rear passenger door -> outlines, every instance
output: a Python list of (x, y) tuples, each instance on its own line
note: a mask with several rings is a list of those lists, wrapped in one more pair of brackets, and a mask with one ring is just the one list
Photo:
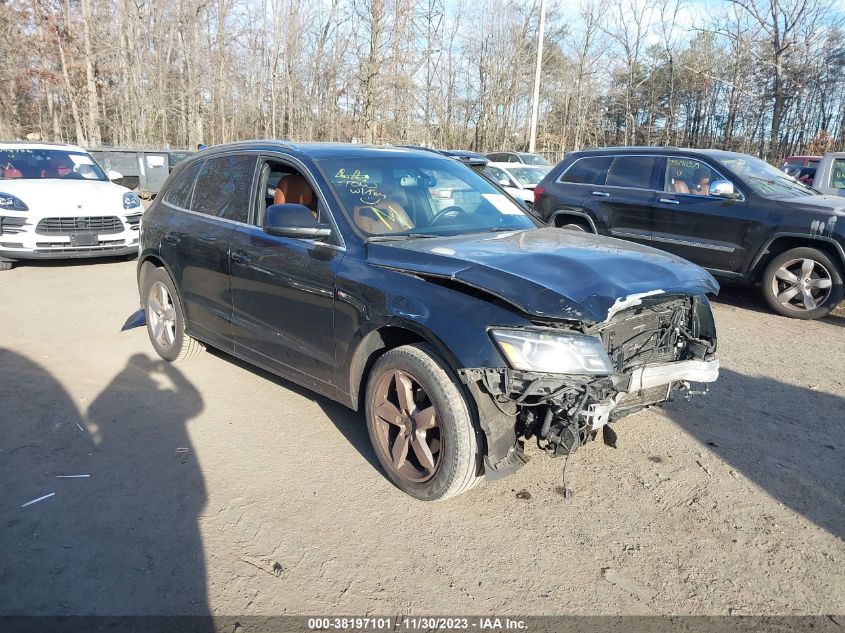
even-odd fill
[(607, 170), (603, 183), (588, 188), (584, 204), (603, 226), (604, 230), (608, 235), (648, 245), (650, 244), (653, 222), (653, 208), (656, 198), (656, 186), (660, 157), (649, 155), (620, 155), (612, 158)]
[(232, 305), (229, 274), (230, 270), (229, 248), (232, 231), (235, 227), (248, 221), (253, 182), (257, 156), (248, 154), (230, 154), (211, 158), (191, 164), (164, 196), (162, 210), (170, 216), (163, 219), (164, 230), (160, 248), (161, 255), (171, 272), (183, 305), (188, 333), (229, 352), (234, 350), (231, 328)]
[[(744, 236), (746, 231), (747, 202), (744, 197), (731, 199), (709, 195), (709, 184), (718, 180), (729, 180), (714, 167), (699, 158), (680, 156), (671, 156), (663, 159), (662, 190), (657, 198), (654, 213), (654, 227), (652, 237), (652, 246), (673, 253), (711, 270), (737, 272), (742, 260)], [(741, 191), (734, 181), (734, 191)]]

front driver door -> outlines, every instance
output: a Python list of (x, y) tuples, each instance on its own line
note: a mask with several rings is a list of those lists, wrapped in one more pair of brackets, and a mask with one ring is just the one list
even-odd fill
[[(335, 372), (334, 298), (336, 271), (346, 251), (338, 244), (331, 241), (337, 237), (337, 230), (326, 242), (268, 235), (260, 226), (265, 208), (273, 202), (269, 192), (284, 173), (298, 173), (297, 169), (275, 160), (264, 159), (257, 185), (257, 202), (251, 225), (238, 227), (231, 237), (231, 282), (233, 306), (233, 326), (236, 354), (252, 360), (257, 364), (307, 386), (320, 390), (320, 384), (333, 384)], [(330, 223), (324, 202), (318, 196), (318, 208), (321, 222)], [(317, 190), (309, 177), (312, 189)]]
[(676, 254), (701, 266), (715, 271), (737, 272), (743, 257), (743, 244), (746, 227), (747, 203), (744, 197), (737, 199), (710, 196), (708, 192), (709, 184), (717, 180), (729, 180), (709, 164), (697, 158), (675, 156), (664, 159), (665, 170), (662, 185), (663, 191), (658, 195), (654, 213), (654, 226), (652, 236), (652, 246)]

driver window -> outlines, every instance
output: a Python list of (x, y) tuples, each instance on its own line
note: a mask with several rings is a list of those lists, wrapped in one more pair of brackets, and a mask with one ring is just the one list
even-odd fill
[(299, 170), (279, 161), (267, 161), (262, 165), (259, 181), (259, 193), (256, 197), (256, 204), (255, 223), (258, 227), (263, 225), (267, 207), (276, 204), (302, 204), (310, 209), (320, 224), (328, 224), (326, 213), (309, 181), (303, 176)]
[(665, 192), (708, 196), (710, 183), (716, 180), (724, 179), (707, 164), (695, 159), (676, 157), (668, 157), (664, 185)]

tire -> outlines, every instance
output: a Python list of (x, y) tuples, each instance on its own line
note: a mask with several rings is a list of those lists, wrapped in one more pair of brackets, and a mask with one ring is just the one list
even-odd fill
[(14, 265), (14, 262), (7, 260), (0, 260), (0, 271), (7, 271), (12, 269)]
[(778, 314), (796, 319), (811, 320), (824, 317), (837, 307), (845, 294), (842, 269), (823, 252), (812, 247), (801, 247), (788, 250), (772, 259), (763, 273), (762, 284), (763, 295), (771, 309)]
[[(468, 491), (479, 481), (480, 459), (476, 431), (466, 398), (448, 369), (429, 345), (406, 345), (386, 352), (374, 365), (368, 378), (365, 400), (365, 411), (369, 436), (375, 452), (390, 481), (410, 496), (423, 501), (445, 500)], [(411, 381), (411, 389), (404, 389), (405, 399), (400, 395), (399, 384), (408, 385), (406, 379)], [(430, 466), (424, 465), (426, 448)]]
[(559, 227), (559, 228), (568, 230), (572, 230), (582, 232), (587, 232), (587, 229), (583, 225), (575, 223), (568, 223)]
[[(148, 335), (155, 350), (161, 358), (171, 362), (185, 361), (195, 358), (205, 349), (203, 344), (184, 333), (184, 314), (178, 294), (172, 281), (165, 269), (159, 267), (152, 270), (145, 280), (144, 303)], [(162, 289), (167, 293), (162, 295)]]

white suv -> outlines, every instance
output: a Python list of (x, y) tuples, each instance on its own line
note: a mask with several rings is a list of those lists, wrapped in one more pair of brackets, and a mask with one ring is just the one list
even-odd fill
[(109, 180), (123, 177), (118, 172), (111, 172), (107, 175), (86, 151), (76, 146), (9, 142), (0, 144), (0, 270), (10, 269), (15, 260), (73, 258), (137, 254), (140, 222), (143, 210), (139, 196)]

